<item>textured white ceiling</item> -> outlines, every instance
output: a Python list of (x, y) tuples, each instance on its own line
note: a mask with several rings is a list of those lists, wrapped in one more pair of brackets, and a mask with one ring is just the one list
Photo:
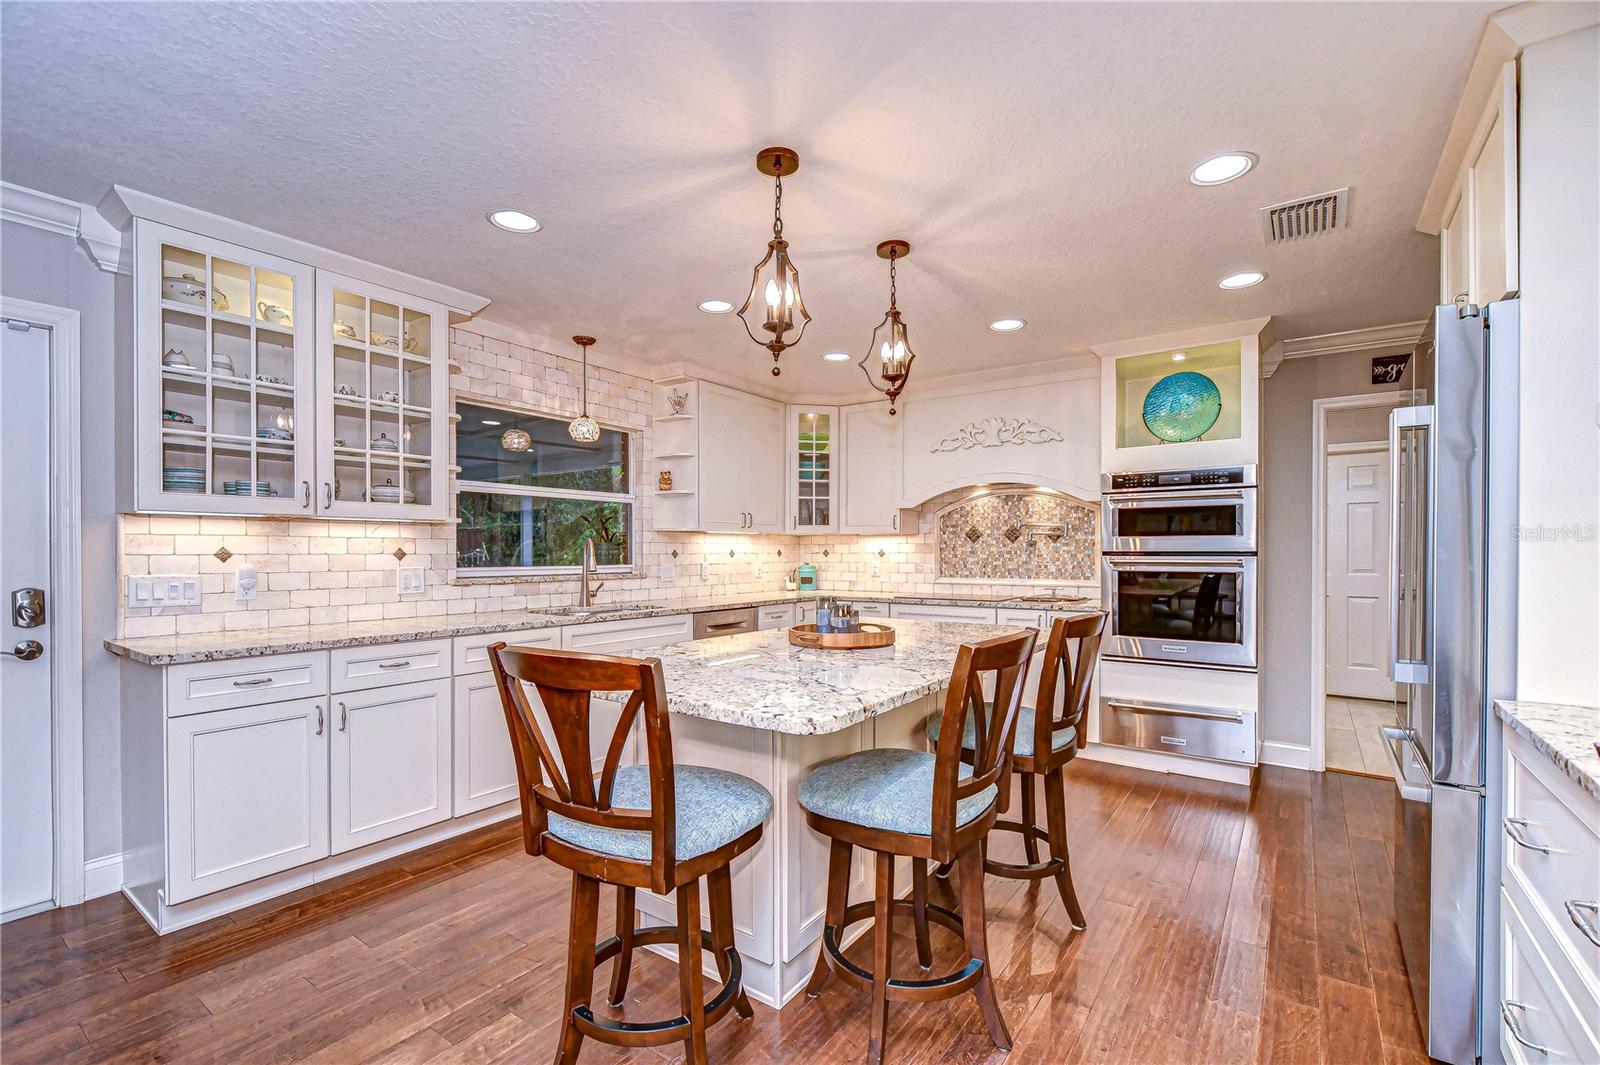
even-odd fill
[[(0, 172), (8, 181), (95, 203), (114, 181), (493, 297), (487, 316), (551, 339), (586, 331), (601, 338), (597, 351), (644, 366), (684, 359), (723, 368), (731, 380), (770, 385), (767, 354), (750, 343), (735, 319), (698, 313), (697, 300), (719, 295), (739, 303), (770, 228), (770, 183), (754, 171), (753, 152), (771, 142), (795, 146), (803, 166), (785, 185), (785, 220), (814, 321), (802, 347), (785, 355), (781, 388), (810, 395), (870, 394), (853, 363), (822, 364), (819, 353), (841, 347), (859, 356), (886, 302), (886, 266), (872, 254), (878, 240), (903, 235), (915, 248), (901, 272), (901, 297), (925, 377), (1047, 360), (1117, 339), (1272, 313), (1288, 337), (1416, 319), (1435, 300), (1437, 243), (1412, 228), (1491, 4), (531, 4), (7, 3), (2, 6)], [(1306, 243), (1266, 248), (1256, 207), (1345, 185), (1354, 188), (1350, 230)], [(1203, 190), (1185, 180), (1195, 162), (1227, 148), (1258, 152), (1262, 164), (1240, 182)], [(530, 238), (491, 229), (483, 212), (502, 205), (534, 212), (546, 228)], [(1239, 293), (1217, 290), (1218, 278), (1246, 267), (1267, 271), (1267, 283)], [(1002, 314), (1027, 318), (1023, 332), (998, 336), (986, 324)]]

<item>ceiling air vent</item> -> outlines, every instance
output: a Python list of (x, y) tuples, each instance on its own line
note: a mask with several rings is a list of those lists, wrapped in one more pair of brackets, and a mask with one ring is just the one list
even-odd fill
[(1260, 209), (1265, 240), (1269, 244), (1318, 235), (1347, 227), (1350, 189), (1346, 187), (1326, 193), (1302, 198), (1266, 207)]

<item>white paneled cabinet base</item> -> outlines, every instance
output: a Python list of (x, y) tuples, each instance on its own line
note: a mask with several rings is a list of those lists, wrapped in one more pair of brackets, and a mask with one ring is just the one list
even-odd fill
[[(123, 780), (123, 891), (157, 932), (167, 933), (517, 814), (516, 774), (504, 715), (486, 653), (493, 642), (628, 654), (692, 638), (691, 618), (673, 616), (158, 667), (121, 660)], [(617, 716), (598, 713), (595, 728), (603, 752)]]

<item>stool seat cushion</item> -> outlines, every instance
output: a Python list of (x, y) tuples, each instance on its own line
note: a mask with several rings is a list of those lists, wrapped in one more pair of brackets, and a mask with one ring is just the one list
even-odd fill
[[(816, 767), (802, 782), (798, 798), (802, 807), (814, 814), (862, 826), (913, 835), (931, 835), (933, 783), (935, 756), (927, 752), (883, 747), (859, 752)], [(981, 817), (995, 801), (999, 790), (992, 785), (958, 802), (956, 820), (958, 827)], [(958, 772), (963, 779), (972, 776), (971, 766), (961, 765)]]
[[(1035, 755), (1035, 708), (1024, 705), (1019, 708), (1013, 751), (1016, 756), (1029, 757)], [(1077, 738), (1077, 729), (1073, 725), (1054, 731), (1052, 738), (1052, 750), (1061, 750), (1073, 744)], [(972, 713), (966, 715), (963, 743), (963, 749), (976, 750), (976, 724)], [(942, 712), (929, 718), (926, 725), (926, 732), (930, 739), (937, 743), (942, 724)]]
[[(773, 798), (763, 786), (741, 775), (714, 768), (680, 765), (674, 767), (676, 818), (676, 860), (683, 861), (715, 850), (738, 838), (770, 817)], [(546, 824), (548, 833), (576, 847), (639, 861), (651, 861), (651, 835), (645, 831), (596, 826), (551, 813)], [(618, 769), (613, 786), (612, 807), (619, 810), (650, 810), (651, 804), (649, 769), (645, 764)]]

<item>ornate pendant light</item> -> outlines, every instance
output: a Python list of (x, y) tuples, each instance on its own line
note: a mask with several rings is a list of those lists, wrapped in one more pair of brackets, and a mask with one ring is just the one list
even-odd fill
[[(881, 242), (876, 249), (878, 257), (888, 259), (890, 266), (890, 298), (888, 310), (874, 331), (867, 350), (859, 364), (872, 387), (888, 396), (890, 403), (890, 415), (896, 414), (896, 400), (907, 384), (915, 354), (909, 343), (908, 330), (897, 306), (897, 262), (909, 255), (911, 249), (908, 241), (893, 239)], [(878, 359), (877, 376), (868, 366), (869, 360)]]
[(599, 426), (589, 415), (587, 409), (587, 348), (596, 342), (594, 337), (578, 335), (572, 337), (573, 342), (582, 347), (582, 414), (569, 423), (569, 436), (578, 443), (591, 444), (600, 440), (601, 431)]
[(506, 450), (513, 452), (525, 452), (530, 449), (532, 443), (530, 434), (519, 428), (506, 429), (501, 438), (501, 446)]
[(775, 182), (773, 229), (766, 256), (755, 266), (750, 294), (737, 313), (751, 339), (771, 352), (774, 362), (771, 375), (778, 376), (782, 373), (777, 363), (783, 351), (799, 342), (810, 320), (801, 296), (798, 272), (790, 260), (781, 217), (782, 178), (796, 172), (799, 164), (797, 153), (787, 147), (776, 146), (763, 149), (757, 156), (757, 169), (773, 177)]

